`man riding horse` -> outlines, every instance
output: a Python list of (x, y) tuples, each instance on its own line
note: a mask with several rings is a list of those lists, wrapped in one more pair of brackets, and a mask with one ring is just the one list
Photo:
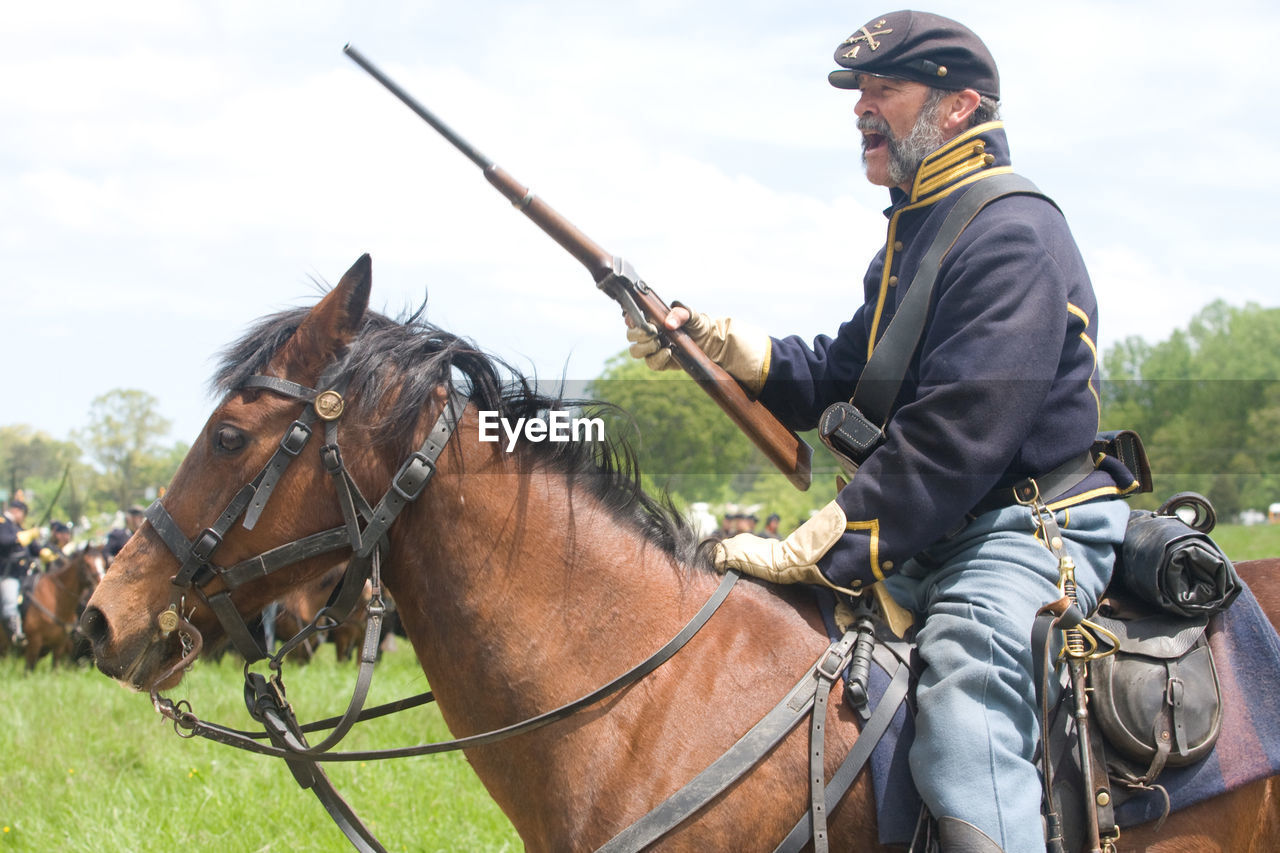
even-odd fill
[(0, 622), (4, 623), (0, 628), (8, 633), (10, 642), (17, 647), (25, 643), (20, 612), (21, 590), (22, 582), (39, 558), (38, 529), (23, 529), (28, 511), (27, 503), (17, 498), (10, 498), (0, 520)]
[[(1135, 477), (1115, 459), (1090, 455), (1101, 412), (1095, 381), (1098, 325), (1095, 293), (1063, 214), (1033, 189), (989, 201), (944, 248), (921, 336), (885, 421), (871, 424), (872, 449), (834, 500), (782, 542), (740, 535), (717, 545), (716, 562), (777, 583), (808, 582), (855, 594), (882, 580), (897, 601), (917, 613), (917, 642), (926, 667), (918, 687), (917, 736), (909, 758), (917, 787), (939, 824), (943, 850), (1044, 850), (1039, 781), (1033, 758), (1038, 739), (1030, 634), (1037, 610), (1060, 597), (1060, 560), (1041, 533), (1047, 515), (1054, 516), (1075, 571), (1080, 607), (1093, 608), (1112, 574), (1115, 547), (1122, 541), (1129, 510), (1117, 497), (1135, 488)], [(912, 287), (940, 231), (968, 188), (1012, 171), (1003, 124), (998, 120), (999, 80), (993, 56), (972, 31), (941, 16), (901, 10), (875, 17), (837, 47), (831, 85), (859, 93), (855, 108), (867, 179), (890, 190), (887, 239), (863, 276), (864, 301), (832, 336), (771, 338), (730, 319), (714, 319), (677, 304), (665, 320), (668, 330), (683, 326), (700, 346), (794, 430), (813, 429), (829, 403), (851, 398), (865, 367)], [(675, 366), (667, 351), (641, 329), (631, 328), (632, 352), (658, 370)]]

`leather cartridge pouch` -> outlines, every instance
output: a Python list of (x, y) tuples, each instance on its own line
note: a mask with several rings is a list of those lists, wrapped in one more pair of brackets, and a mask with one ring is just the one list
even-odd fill
[(883, 430), (869, 420), (853, 405), (847, 402), (838, 402), (831, 405), (823, 412), (818, 425), (819, 435), (824, 444), (836, 455), (847, 474), (851, 477), (856, 470), (885, 438)]
[(1090, 708), (1109, 744), (1118, 754), (1137, 764), (1120, 777), (1150, 785), (1165, 766), (1181, 766), (1200, 760), (1212, 750), (1221, 729), (1221, 692), (1211, 651), (1205, 636), (1208, 616), (1192, 619), (1160, 614), (1125, 621), (1098, 615), (1093, 620), (1117, 636), (1119, 643), (1116, 653), (1090, 662), (1091, 693)]

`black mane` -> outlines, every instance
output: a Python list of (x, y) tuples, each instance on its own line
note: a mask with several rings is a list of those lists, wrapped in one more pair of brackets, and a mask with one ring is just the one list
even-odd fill
[[(366, 311), (361, 330), (342, 357), (350, 415), (372, 418), (370, 401), (395, 398), (394, 407), (372, 431), (381, 446), (408, 448), (424, 403), (441, 383), (461, 388), (480, 410), (495, 411), (513, 423), (519, 418), (544, 417), (550, 411), (566, 411), (577, 417), (594, 417), (617, 408), (602, 401), (569, 399), (541, 394), (530, 379), (505, 362), (481, 351), (475, 344), (426, 322), (421, 309), (397, 319)], [(606, 441), (520, 442), (516, 448), (522, 462), (548, 466), (564, 474), (571, 488), (585, 487), (620, 521), (640, 531), (648, 540), (687, 565), (706, 562), (697, 556), (697, 535), (667, 497), (653, 498), (642, 489), (635, 452), (626, 440), (606, 435)], [(220, 365), (210, 384), (221, 396), (238, 391), (249, 377), (261, 372), (307, 316), (308, 308), (296, 308), (263, 317), (241, 339), (222, 350)]]

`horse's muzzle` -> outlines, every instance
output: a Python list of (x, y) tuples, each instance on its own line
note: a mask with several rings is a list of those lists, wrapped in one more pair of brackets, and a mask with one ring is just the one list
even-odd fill
[(80, 620), (81, 629), (91, 641), (95, 665), (105, 675), (135, 690), (145, 690), (152, 686), (156, 672), (163, 668), (172, 651), (176, 651), (177, 643), (154, 642), (152, 636), (141, 636), (130, 643), (122, 643), (113, 631), (107, 615), (97, 606), (89, 604)]
[(95, 664), (103, 674), (114, 679), (123, 678), (125, 668), (117, 662), (108, 662), (106, 648), (110, 635), (110, 627), (106, 616), (97, 606), (89, 605), (80, 618), (80, 629), (91, 642)]

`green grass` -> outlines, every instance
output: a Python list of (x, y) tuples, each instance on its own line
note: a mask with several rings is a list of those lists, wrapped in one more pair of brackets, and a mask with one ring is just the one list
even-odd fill
[(1267, 524), (1248, 526), (1219, 524), (1211, 533), (1211, 538), (1218, 544), (1231, 560), (1236, 562), (1273, 557), (1280, 557), (1280, 524)]
[[(199, 739), (182, 739), (152, 708), (147, 696), (124, 691), (91, 668), (51, 671), (47, 659), (28, 677), (17, 658), (0, 659), (0, 681), (5, 688), (0, 707), (0, 851), (88, 851), (102, 853), (186, 850), (234, 853), (238, 851), (344, 851), (352, 849), (313, 794), (298, 787), (282, 761)], [(326, 770), (337, 789), (389, 851), (498, 851), (523, 849), (510, 824), (490, 798), (460, 752), (375, 762), (326, 764)], [(200, 719), (239, 728), (254, 728), (242, 704), (242, 666), (229, 658), (220, 663), (200, 662), (170, 698), (188, 698)], [(336, 664), (327, 645), (309, 667), (285, 666), (290, 701), (304, 721), (342, 712), (357, 672), (353, 664)], [(360, 725), (339, 748), (364, 749), (411, 745), (450, 737), (436, 709), (415, 709)], [(375, 673), (369, 705), (419, 693), (428, 687), (407, 642), (383, 658)]]

